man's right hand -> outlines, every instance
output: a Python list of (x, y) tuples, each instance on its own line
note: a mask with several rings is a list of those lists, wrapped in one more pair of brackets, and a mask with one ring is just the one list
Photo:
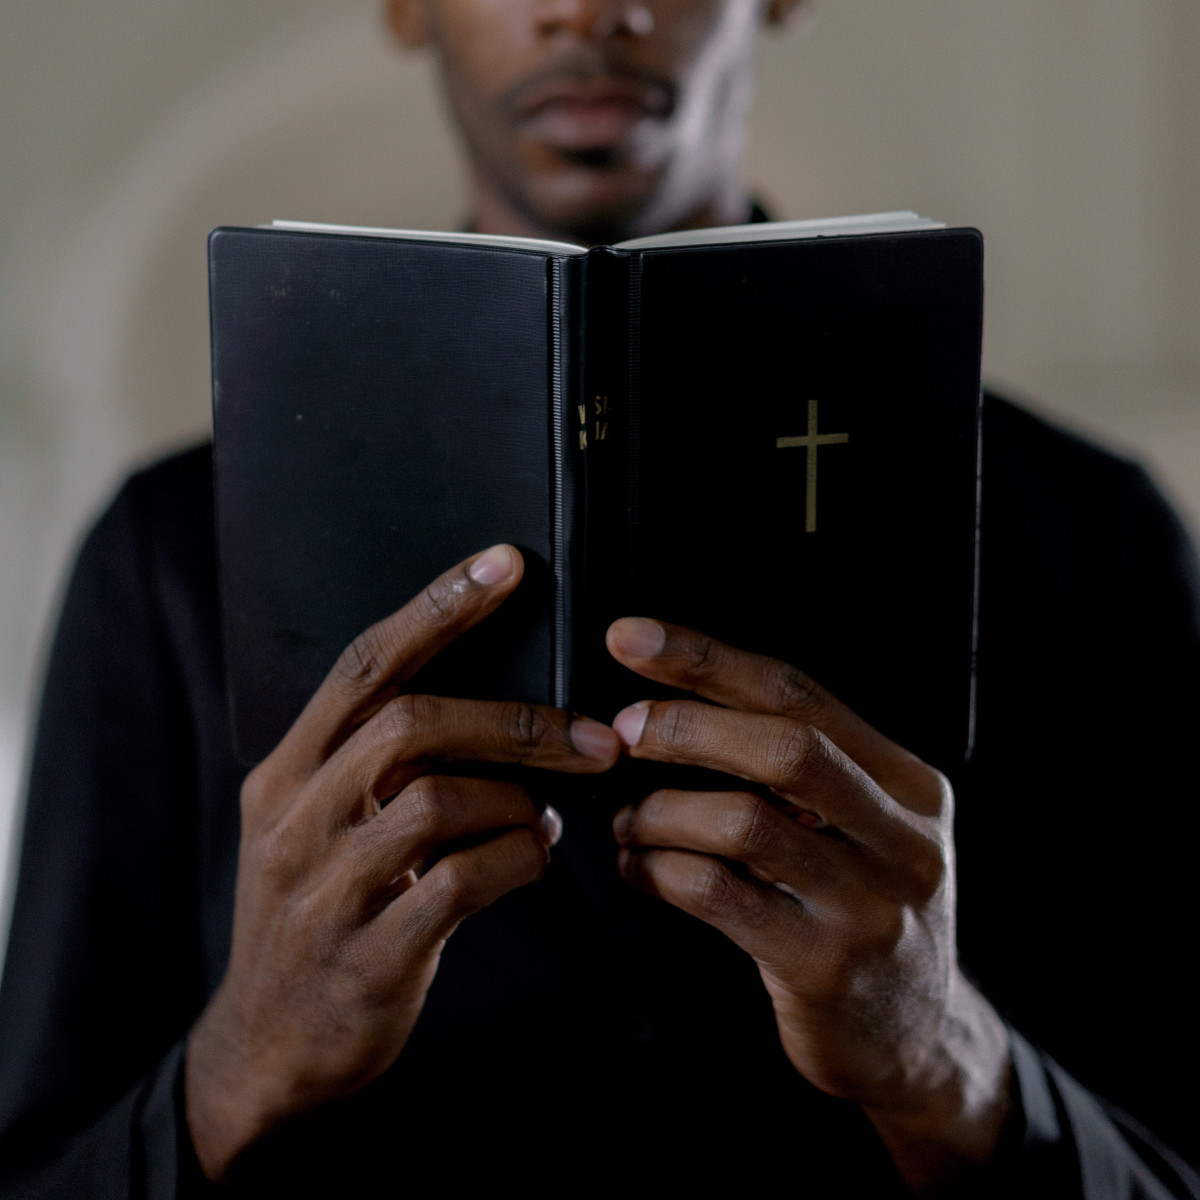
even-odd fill
[[(414, 1026), (445, 941), (463, 918), (543, 874), (562, 822), (515, 783), (433, 773), (454, 762), (518, 763), (570, 773), (603, 773), (618, 759), (619, 740), (606, 725), (528, 704), (456, 700), (404, 693), (401, 686), (440, 650), (495, 609), (518, 585), (524, 564), (514, 548), (499, 545), (447, 572), (394, 615), (368, 630), (348, 648), (277, 749), (249, 775), (242, 789), (242, 827), (231, 956), (226, 976), (188, 1038), (185, 1073), (187, 1119), (201, 1167), (211, 1179), (225, 1178), (240, 1153), (284, 1118), (360, 1088), (394, 1063)], [(441, 854), (424, 873), (420, 864)]]

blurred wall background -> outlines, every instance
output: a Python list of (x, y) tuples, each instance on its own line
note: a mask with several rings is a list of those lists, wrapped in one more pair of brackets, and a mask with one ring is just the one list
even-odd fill
[[(14, 821), (41, 652), (65, 564), (82, 529), (128, 467), (205, 434), (208, 420), (205, 236), (214, 224), (250, 224), (276, 217), (435, 228), (452, 227), (465, 216), (462, 181), (430, 62), (401, 55), (383, 37), (378, 0), (107, 0), (0, 1), (0, 865), (0, 940), (12, 881), (8, 832)], [(746, 179), (779, 218), (906, 208), (984, 230), (990, 256), (986, 372), (992, 383), (1146, 461), (1195, 526), (1200, 525), (1200, 115), (1200, 7), (1191, 0), (904, 0), (826, 0), (807, 35), (766, 39)]]

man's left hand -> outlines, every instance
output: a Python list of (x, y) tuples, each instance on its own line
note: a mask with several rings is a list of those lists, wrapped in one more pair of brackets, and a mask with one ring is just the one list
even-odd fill
[(956, 958), (953, 794), (946, 777), (873, 729), (799, 670), (772, 659), (745, 653), (681, 627), (628, 617), (610, 627), (607, 644), (613, 656), (636, 673), (707, 699), (641, 702), (623, 710), (613, 723), (631, 757), (711, 768), (746, 780), (747, 788), (724, 792), (658, 791), (616, 815), (620, 871), (629, 882), (719, 928), (755, 959), (773, 1003), (782, 1045), (795, 1068), (818, 1088), (863, 1106), (909, 1184), (923, 1195), (992, 1160), (1010, 1107), (1008, 1038), (997, 1014), (961, 974)]

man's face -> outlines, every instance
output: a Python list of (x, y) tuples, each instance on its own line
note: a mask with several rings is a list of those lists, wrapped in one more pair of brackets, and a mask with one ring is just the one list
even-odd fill
[(598, 0), (392, 0), (392, 24), (409, 45), (430, 43), (440, 54), (448, 99), (465, 139), (482, 203), (490, 196), (532, 230), (549, 231), (587, 241), (605, 241), (685, 224), (742, 201), (736, 173), (750, 96), (756, 37), (765, 10), (763, 0), (650, 0), (645, 5)]

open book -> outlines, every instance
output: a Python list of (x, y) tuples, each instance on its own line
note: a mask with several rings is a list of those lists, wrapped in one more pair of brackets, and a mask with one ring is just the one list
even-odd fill
[(345, 644), (453, 563), (500, 540), (524, 550), (527, 576), (515, 598), (426, 669), (416, 686), (443, 694), (525, 699), (575, 708), (602, 719), (654, 689), (607, 659), (603, 631), (617, 615), (657, 616), (796, 663), (893, 738), (944, 768), (966, 756), (971, 739), (977, 560), (982, 238), (900, 212), (827, 221), (764, 224), (662, 235), (594, 249), (538, 240), (279, 222), (259, 229), (217, 229), (210, 238), (216, 473), (224, 628), (237, 746), (247, 762), (262, 758), (281, 737)]

